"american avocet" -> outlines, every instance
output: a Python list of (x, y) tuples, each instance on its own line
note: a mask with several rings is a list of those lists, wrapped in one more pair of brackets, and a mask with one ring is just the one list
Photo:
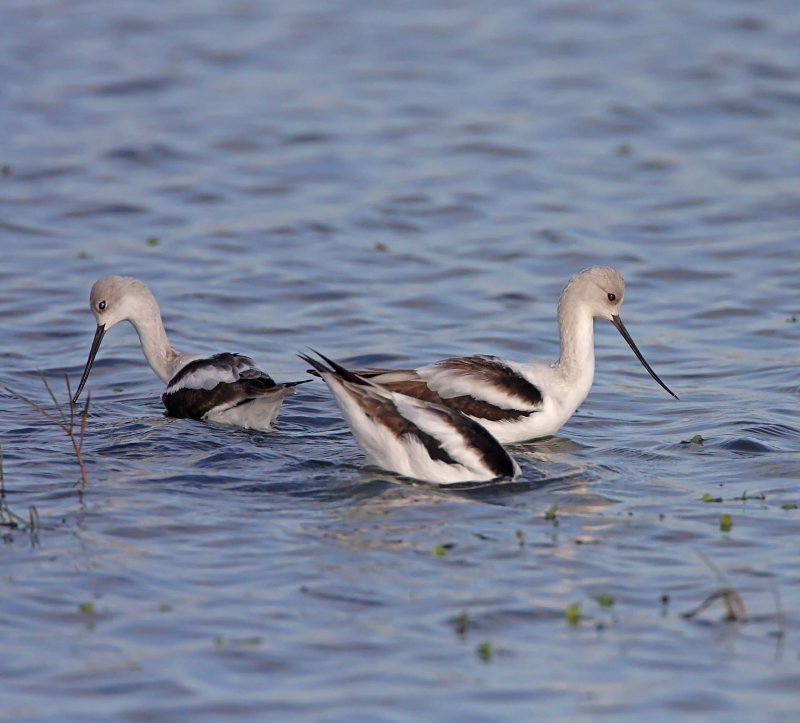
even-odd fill
[(145, 357), (155, 373), (168, 386), (161, 397), (168, 416), (208, 421), (233, 426), (266, 431), (270, 429), (283, 399), (299, 382), (277, 383), (266, 373), (256, 368), (252, 359), (239, 354), (222, 353), (209, 356), (184, 354), (174, 349), (169, 342), (155, 297), (142, 282), (131, 277), (112, 276), (99, 280), (93, 285), (90, 295), (90, 307), (97, 321), (97, 328), (81, 380), (72, 401), (76, 402), (84, 388), (105, 332), (119, 322), (128, 320), (137, 331)]
[(482, 426), (456, 410), (389, 390), (353, 374), (339, 364), (316, 352), (325, 364), (304, 354), (298, 355), (313, 367), (328, 385), (363, 452), (374, 465), (407, 477), (440, 484), (486, 481), (502, 478), (512, 479), (520, 473), (519, 467), (497, 440)]
[(354, 373), (390, 390), (456, 409), (483, 424), (499, 442), (512, 443), (552, 435), (565, 423), (587, 396), (592, 384), (595, 364), (593, 331), (595, 318), (607, 319), (617, 328), (644, 367), (660, 386), (677, 399), (675, 395), (656, 374), (644, 358), (620, 318), (619, 311), (624, 295), (624, 281), (619, 272), (612, 267), (591, 267), (572, 277), (562, 292), (557, 313), (561, 345), (560, 357), (556, 363), (520, 363), (485, 355), (446, 359), (412, 370), (370, 369)]

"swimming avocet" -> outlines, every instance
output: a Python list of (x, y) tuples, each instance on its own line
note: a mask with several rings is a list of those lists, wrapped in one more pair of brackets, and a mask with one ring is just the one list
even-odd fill
[(497, 440), (482, 426), (456, 410), (389, 390), (359, 377), (316, 351), (325, 364), (304, 354), (298, 355), (313, 367), (328, 385), (363, 452), (372, 464), (407, 477), (444, 485), (467, 482), (487, 481), (502, 478), (513, 479), (520, 473), (519, 467)]
[(594, 318), (605, 318), (617, 328), (644, 367), (660, 386), (677, 399), (675, 395), (656, 374), (646, 361), (622, 322), (619, 313), (624, 294), (624, 281), (619, 272), (612, 267), (591, 267), (572, 277), (562, 291), (557, 314), (561, 345), (560, 357), (556, 363), (520, 363), (485, 355), (445, 359), (413, 370), (370, 369), (354, 373), (389, 390), (450, 407), (466, 414), (486, 427), (496, 439), (503, 443), (512, 443), (552, 435), (566, 422), (588, 395), (594, 377)]
[(155, 373), (168, 386), (161, 397), (168, 416), (208, 421), (226, 425), (265, 431), (270, 429), (283, 399), (299, 382), (277, 383), (266, 373), (256, 368), (252, 359), (239, 354), (223, 353), (208, 356), (184, 354), (174, 349), (169, 342), (155, 297), (141, 281), (131, 277), (111, 276), (97, 281), (90, 291), (90, 307), (97, 321), (97, 328), (81, 380), (72, 401), (77, 401), (85, 385), (105, 333), (118, 322), (128, 320), (137, 331), (145, 357)]

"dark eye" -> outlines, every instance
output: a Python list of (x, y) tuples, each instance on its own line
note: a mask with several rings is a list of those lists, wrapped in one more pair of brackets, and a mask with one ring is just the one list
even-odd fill
[(613, 293), (608, 293), (607, 297), (610, 302), (614, 302), (616, 299), (616, 295)]
[(102, 311), (106, 309), (106, 302), (105, 300), (98, 302), (98, 308), (101, 312)]

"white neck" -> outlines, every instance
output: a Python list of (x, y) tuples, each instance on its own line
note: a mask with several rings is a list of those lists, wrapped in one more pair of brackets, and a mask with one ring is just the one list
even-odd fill
[(129, 319), (138, 333), (145, 358), (158, 377), (166, 384), (178, 370), (183, 355), (172, 347), (167, 336), (157, 305), (152, 309), (148, 309), (148, 313)]
[(593, 330), (594, 332), (594, 320), (590, 311), (582, 306), (576, 306), (568, 303), (559, 305), (558, 316), (561, 349), (559, 360), (555, 366), (565, 380), (580, 384), (587, 381), (590, 387), (593, 376), (595, 363)]

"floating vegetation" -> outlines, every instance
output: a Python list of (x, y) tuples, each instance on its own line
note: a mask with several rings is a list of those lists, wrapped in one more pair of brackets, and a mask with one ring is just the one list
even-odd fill
[(476, 646), (476, 655), (482, 662), (487, 663), (491, 660), (493, 653), (493, 648), (491, 642), (485, 641)]
[[(75, 414), (75, 405), (71, 402), (72, 394), (68, 375), (64, 375), (69, 403), (69, 415), (66, 414), (49, 384), (44, 376), (40, 374), (41, 379), (50, 397), (58, 412), (60, 419), (58, 419), (45, 410), (41, 405), (6, 386), (0, 385), (11, 396), (26, 403), (59, 428), (68, 436), (73, 447), (74, 453), (80, 469), (80, 477), (83, 487), (88, 486), (88, 479), (85, 464), (82, 453), (82, 447), (87, 426), (90, 401), (90, 394), (88, 394), (83, 408), (77, 420)], [(76, 438), (76, 424), (79, 420), (78, 433)]]
[(720, 530), (723, 532), (730, 532), (734, 523), (730, 514), (723, 514), (720, 518)]
[(545, 511), (544, 516), (545, 521), (551, 521), (557, 524), (558, 518), (557, 520), (557, 515), (558, 505), (552, 505)]
[(153, 247), (158, 246), (160, 242), (159, 238), (154, 236), (152, 236), (147, 238), (146, 243), (148, 246)]
[(784, 510), (794, 510), (798, 509), (798, 505), (794, 503), (785, 503), (781, 505), (781, 509)]
[(580, 622), (582, 617), (581, 612), (581, 602), (574, 602), (567, 606), (564, 612), (567, 623), (571, 626), (577, 626)]
[(698, 445), (702, 446), (706, 440), (699, 434), (695, 434), (691, 439), (687, 440), (682, 440), (681, 443), (685, 445), (692, 444)]
[(449, 550), (455, 547), (455, 543), (443, 543), (436, 546), (432, 548), (432, 554), (436, 556), (445, 556)]
[(756, 494), (751, 494), (747, 492), (743, 492), (740, 496), (728, 498), (726, 499), (720, 496), (714, 495), (710, 493), (704, 493), (702, 497), (698, 500), (707, 503), (721, 503), (725, 501), (747, 501), (754, 500), (762, 502), (766, 500), (766, 496), (764, 492), (760, 492)]
[(93, 601), (86, 601), (88, 602), (81, 603), (78, 607), (80, 613), (87, 615), (93, 615), (96, 611), (95, 605)]
[(609, 594), (600, 594), (594, 597), (594, 598), (602, 608), (609, 608), (613, 606), (615, 601), (613, 596)]
[(384, 243), (379, 241), (375, 243), (374, 248), (375, 251), (381, 253), (385, 253), (389, 251), (388, 246)]

